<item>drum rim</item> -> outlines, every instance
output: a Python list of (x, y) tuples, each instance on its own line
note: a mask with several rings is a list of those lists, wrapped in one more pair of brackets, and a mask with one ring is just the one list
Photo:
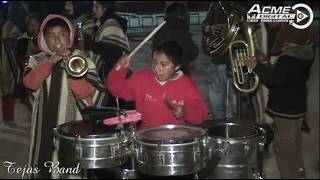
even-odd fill
[[(208, 136), (212, 139), (218, 140), (220, 141), (229, 140), (233, 141), (242, 140), (249, 141), (257, 139), (263, 138), (265, 131), (262, 127), (256, 126), (254, 125), (250, 126), (248, 125), (235, 122), (221, 122), (223, 123), (218, 123), (206, 128), (208, 132)], [(210, 128), (220, 126), (226, 125), (227, 124), (233, 126), (235, 126), (234, 125), (251, 129), (255, 130), (255, 132), (257, 132), (252, 135), (240, 137), (234, 137), (228, 138), (221, 136), (216, 136), (209, 133), (210, 129)]]
[[(114, 139), (119, 137), (119, 134), (121, 134), (121, 130), (119, 129), (114, 130), (117, 132), (110, 134), (100, 134), (96, 135), (92, 134), (82, 135), (82, 136), (77, 134), (73, 134), (73, 135), (69, 133), (64, 132), (61, 130), (62, 128), (67, 126), (71, 124), (90, 123), (83, 120), (79, 120), (75, 121), (72, 121), (61, 124), (54, 128), (55, 130), (56, 135), (63, 138), (73, 140), (77, 138), (82, 139), (88, 139), (86, 140), (95, 139)], [(105, 126), (107, 125), (102, 125)]]
[[(178, 125), (168, 124), (166, 125), (162, 125), (150, 128), (147, 128), (139, 131), (135, 133), (135, 140), (138, 142), (142, 142), (145, 144), (150, 144), (148, 145), (155, 144), (165, 144), (170, 146), (171, 145), (176, 144), (189, 143), (193, 144), (197, 139), (205, 137), (207, 135), (207, 131), (204, 129), (200, 127), (184, 125)], [(176, 139), (176, 140), (171, 139), (165, 140), (156, 140), (148, 139), (144, 137), (142, 137), (142, 135), (144, 132), (151, 131), (156, 129), (160, 129), (162, 128), (172, 129), (177, 128), (183, 128), (199, 130), (199, 131), (201, 135), (193, 137), (187, 138), (189, 139), (180, 140)]]

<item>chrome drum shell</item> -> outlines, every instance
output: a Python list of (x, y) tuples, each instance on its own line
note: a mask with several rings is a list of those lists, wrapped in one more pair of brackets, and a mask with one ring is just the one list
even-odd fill
[[(205, 166), (206, 158), (207, 158), (205, 152), (207, 141), (206, 131), (201, 128), (189, 126), (171, 125), (163, 125), (153, 128), (147, 129), (137, 132), (134, 141), (134, 145), (136, 153), (136, 164), (137, 170), (145, 174), (157, 176), (176, 176), (193, 174), (198, 172), (202, 170)], [(192, 131), (197, 133), (188, 137), (169, 137), (161, 139), (156, 140), (149, 136), (148, 133), (153, 133), (159, 130), (170, 131), (174, 133), (180, 131)]]
[(74, 121), (63, 124), (54, 129), (55, 138), (54, 139), (55, 143), (55, 147), (58, 151), (58, 158), (61, 167), (76, 167), (79, 162), (80, 164), (80, 168), (85, 169), (107, 168), (114, 167), (122, 165), (126, 163), (127, 159), (126, 155), (129, 150), (130, 142), (129, 143), (130, 132), (125, 131), (116, 129), (116, 126), (106, 126), (101, 124), (97, 125), (91, 122), (78, 121)]
[[(213, 169), (210, 174), (207, 178), (227, 179), (240, 178), (250, 179), (263, 178), (263, 149), (265, 142), (265, 131), (263, 128), (256, 126), (248, 126), (237, 123), (233, 123), (221, 123), (208, 128), (209, 138), (208, 142), (209, 146), (209, 153), (210, 159), (219, 158), (217, 166)], [(219, 157), (212, 157), (217, 151), (219, 151)]]

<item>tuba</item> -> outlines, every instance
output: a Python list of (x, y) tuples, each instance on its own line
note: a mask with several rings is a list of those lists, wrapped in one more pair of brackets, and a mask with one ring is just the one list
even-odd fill
[[(210, 31), (209, 33), (204, 33), (203, 37), (202, 38), (202, 46), (203, 50), (207, 55), (211, 57), (218, 56), (224, 53), (228, 50), (228, 46), (230, 42), (231, 42), (237, 37), (239, 29), (240, 19), (237, 15), (236, 11), (233, 11), (229, 14), (226, 12), (220, 1), (219, 2), (220, 6), (226, 15), (227, 15), (227, 19), (226, 30), (215, 35), (214, 36), (211, 32), (210, 27), (207, 27), (207, 32)], [(213, 3), (211, 3), (208, 11), (210, 17), (214, 16), (213, 15)]]
[[(224, 13), (227, 17), (226, 31), (221, 32), (215, 36), (210, 33), (205, 34), (202, 39), (202, 46), (205, 53), (211, 57), (218, 56), (224, 53), (229, 50), (232, 71), (234, 84), (237, 89), (242, 92), (247, 93), (253, 92), (259, 85), (259, 78), (255, 72), (250, 68), (245, 68), (244, 63), (248, 58), (255, 57), (255, 51), (254, 34), (255, 28), (252, 23), (245, 22), (241, 17), (238, 12), (234, 10), (229, 14), (228, 14), (220, 1), (219, 0), (219, 4)], [(241, 40), (234, 40), (238, 37), (240, 29), (242, 31), (245, 39), (245, 41)], [(211, 2), (209, 10), (209, 17), (213, 12), (213, 4)]]
[(240, 91), (245, 93), (249, 93), (255, 91), (259, 84), (259, 77), (252, 69), (248, 67), (244, 67), (244, 62), (250, 58), (256, 57), (255, 56), (255, 50), (254, 33), (255, 29), (251, 23), (246, 22), (242, 22), (241, 24), (241, 28), (243, 32), (245, 40), (247, 41), (240, 40), (234, 41), (230, 43), (228, 47), (233, 75), (233, 81), (236, 88)]

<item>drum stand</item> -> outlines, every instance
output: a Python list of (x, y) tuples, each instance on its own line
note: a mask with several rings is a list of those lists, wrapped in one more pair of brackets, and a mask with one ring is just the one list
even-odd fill
[[(135, 165), (135, 154), (131, 151), (128, 155), (128, 156), (130, 160), (129, 167), (125, 169), (122, 170), (121, 177), (123, 179), (137, 179), (137, 177)], [(135, 133), (137, 126), (136, 128), (136, 124), (131, 124), (132, 135), (133, 137)], [(131, 150), (134, 150), (133, 144), (131, 144)]]
[[(227, 122), (231, 121), (235, 119), (236, 121), (240, 121), (241, 115), (241, 102), (240, 92), (236, 92), (236, 117), (233, 117), (234, 113), (233, 115), (234, 108), (233, 110), (233, 100), (234, 102), (232, 95), (231, 96), (233, 89), (232, 91), (232, 87), (230, 87), (230, 79), (227, 79), (226, 96), (225, 107), (226, 109), (225, 114), (226, 120)], [(231, 103), (230, 101), (231, 99)]]
[(131, 169), (129, 169), (130, 167), (127, 169), (123, 169), (123, 170), (121, 174), (121, 178), (124, 179), (134, 179), (138, 178), (136, 176), (135, 163), (135, 159), (134, 157), (130, 157), (131, 165)]

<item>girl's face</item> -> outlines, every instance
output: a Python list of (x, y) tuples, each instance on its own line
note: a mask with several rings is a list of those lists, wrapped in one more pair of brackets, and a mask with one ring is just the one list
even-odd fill
[(48, 47), (51, 51), (55, 51), (58, 47), (59, 46), (68, 46), (70, 43), (70, 35), (68, 31), (60, 26), (54, 26), (56, 27), (49, 28), (46, 35), (45, 36), (46, 42)]
[(152, 68), (154, 72), (156, 77), (160, 82), (169, 80), (170, 79), (174, 77), (175, 73), (180, 67), (173, 64), (173, 63), (168, 57), (165, 53), (161, 52), (155, 52), (153, 56), (153, 61)]
[(97, 19), (100, 19), (102, 17), (106, 10), (106, 8), (101, 5), (102, 4), (95, 2), (97, 1), (94, 1), (93, 6), (94, 17)]

